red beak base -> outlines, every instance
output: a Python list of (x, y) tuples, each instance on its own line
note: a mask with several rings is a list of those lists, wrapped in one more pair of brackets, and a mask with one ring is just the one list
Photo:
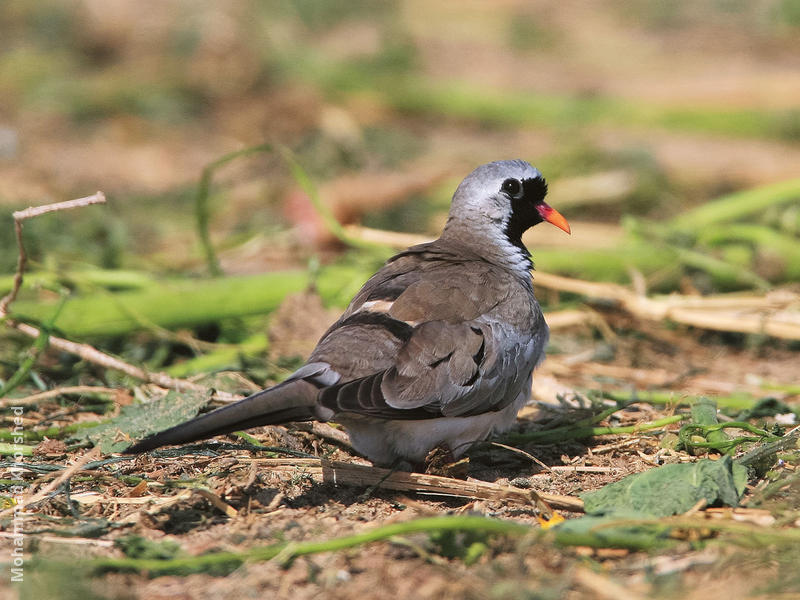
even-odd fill
[(543, 220), (544, 220), (563, 230), (569, 235), (571, 232), (570, 227), (566, 219), (556, 210), (543, 202), (536, 207)]

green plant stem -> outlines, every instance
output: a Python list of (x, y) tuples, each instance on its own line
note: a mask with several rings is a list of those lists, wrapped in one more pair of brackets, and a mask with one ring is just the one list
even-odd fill
[(765, 291), (770, 288), (770, 283), (749, 270), (696, 250), (674, 246), (670, 246), (679, 261), (686, 266), (702, 271), (711, 276), (716, 285), (727, 289), (741, 287), (754, 287)]
[[(91, 289), (97, 287), (114, 290), (141, 289), (153, 285), (155, 278), (150, 274), (138, 271), (87, 268), (61, 272), (41, 271), (27, 272), (21, 289), (49, 288), (48, 289), (66, 286), (70, 288), (86, 288)], [(0, 276), (0, 295), (9, 292), (13, 283), (13, 276)]]
[[(23, 439), (27, 441), (42, 441), (45, 437), (59, 439), (82, 429), (96, 426), (101, 424), (110, 422), (113, 419), (106, 419), (101, 421), (96, 421), (75, 423), (61, 427), (51, 427), (35, 431), (28, 429), (22, 432)], [(0, 440), (11, 441), (20, 434), (7, 430), (0, 430)]]
[(800, 277), (800, 244), (796, 238), (781, 233), (769, 227), (755, 224), (745, 224), (731, 223), (721, 227), (712, 227), (699, 232), (698, 243), (714, 246), (729, 244), (733, 242), (745, 242), (757, 248), (760, 253), (767, 252), (771, 255), (782, 260), (782, 270), (778, 270), (777, 278), (784, 280), (797, 281)]
[[(690, 405), (698, 400), (700, 396), (681, 396), (669, 391), (650, 391), (643, 393), (616, 391), (603, 391), (599, 394), (605, 398), (619, 402), (639, 402), (657, 405), (677, 406), (684, 405)], [(752, 408), (757, 404), (758, 400), (745, 396), (715, 397), (716, 404), (720, 407), (739, 411)]]
[(269, 342), (265, 333), (261, 332), (251, 336), (234, 347), (224, 347), (168, 367), (166, 371), (170, 376), (182, 378), (199, 373), (210, 373), (237, 364), (237, 359), (242, 356), (253, 356), (265, 352), (269, 346)]
[(343, 243), (351, 247), (367, 249), (385, 249), (383, 245), (363, 240), (349, 235), (320, 197), (316, 186), (292, 153), (287, 148), (281, 148), (281, 154), (289, 166), (294, 179), (308, 196), (316, 212), (320, 217), (330, 233)]
[[(691, 423), (684, 426), (679, 433), (679, 437), (685, 448), (699, 448), (712, 449), (724, 453), (732, 453), (739, 445), (749, 442), (774, 442), (781, 439), (745, 422), (727, 422), (705, 425)], [(724, 429), (741, 429), (757, 435), (754, 436), (742, 436), (731, 439), (724, 433)], [(697, 441), (692, 439), (693, 435), (704, 436), (707, 441)]]
[[(67, 300), (59, 317), (58, 328), (65, 336), (72, 338), (121, 335), (152, 326), (175, 328), (217, 321), (221, 319), (268, 313), (276, 308), (287, 294), (300, 291), (308, 285), (309, 277), (306, 271), (284, 271), (260, 275), (204, 279), (187, 279), (163, 281), (145, 289), (130, 292), (96, 294)], [(340, 267), (332, 266), (321, 270), (316, 282), (317, 288), (325, 300), (338, 299), (340, 289), (355, 277), (362, 283), (368, 275), (353, 267)], [(11, 308), (12, 317), (23, 321), (44, 322), (52, 318), (57, 306), (51, 302), (16, 301)]]
[(223, 275), (210, 238), (209, 228), (210, 214), (209, 200), (212, 178), (217, 169), (238, 158), (264, 152), (269, 152), (273, 150), (271, 144), (260, 144), (226, 154), (212, 162), (203, 168), (197, 187), (195, 195), (195, 208), (198, 236), (206, 258), (207, 266), (211, 275), (217, 277)]
[(673, 415), (648, 423), (628, 426), (610, 427), (565, 426), (548, 430), (524, 433), (514, 433), (506, 436), (505, 441), (512, 443), (538, 443), (542, 444), (555, 443), (572, 439), (582, 439), (602, 435), (617, 435), (641, 432), (659, 428), (669, 424), (676, 423), (686, 418), (684, 415)]
[[(729, 436), (720, 428), (711, 428), (719, 424), (717, 416), (717, 403), (708, 398), (701, 397), (691, 405), (692, 422), (682, 427), (678, 435), (683, 445), (689, 450), (700, 447), (716, 449), (721, 452), (731, 449)], [(694, 432), (699, 432), (709, 444), (702, 443), (702, 447), (693, 437)]]
[(769, 528), (735, 521), (731, 519), (719, 520), (703, 518), (689, 517), (679, 516), (656, 519), (622, 519), (600, 525), (598, 529), (613, 527), (643, 526), (660, 524), (671, 529), (700, 530), (709, 530), (739, 536), (730, 539), (744, 545), (761, 545), (774, 544), (779, 546), (800, 544), (800, 529), (792, 528), (781, 529), (773, 527)]
[(0, 455), (11, 455), (20, 454), (23, 456), (32, 456), (33, 452), (33, 446), (29, 446), (18, 444), (13, 444), (0, 442)]
[(674, 230), (683, 233), (701, 234), (705, 230), (719, 224), (745, 219), (763, 213), (767, 208), (797, 201), (800, 196), (800, 178), (740, 191), (706, 203), (692, 210), (683, 212), (672, 220), (669, 226)]
[(0, 387), (0, 398), (6, 395), (14, 389), (27, 378), (38, 357), (47, 346), (53, 325), (59, 316), (63, 308), (66, 297), (62, 296), (56, 306), (52, 317), (41, 328), (39, 334), (29, 350), (26, 356), (10, 379), (5, 384)]
[(516, 523), (474, 516), (445, 516), (421, 519), (382, 526), (363, 533), (328, 540), (297, 543), (280, 543), (264, 547), (251, 548), (242, 552), (217, 552), (194, 557), (177, 558), (168, 560), (121, 558), (104, 558), (91, 561), (90, 566), (94, 572), (118, 571), (135, 572), (146, 572), (150, 577), (167, 574), (184, 574), (202, 572), (228, 572), (247, 561), (265, 561), (277, 558), (287, 561), (300, 556), (351, 548), (399, 536), (417, 533), (430, 533), (444, 531), (465, 531), (504, 535), (523, 535), (532, 531), (530, 527)]

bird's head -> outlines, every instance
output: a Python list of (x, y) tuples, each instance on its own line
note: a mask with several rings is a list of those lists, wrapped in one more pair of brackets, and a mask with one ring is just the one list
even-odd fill
[(444, 231), (457, 231), (460, 235), (483, 234), (487, 233), (505, 238), (515, 246), (525, 250), (520, 237), (526, 230), (544, 220), (570, 234), (569, 224), (561, 214), (546, 203), (547, 183), (539, 171), (524, 160), (507, 160), (489, 163), (478, 167), (463, 180), (454, 194), (447, 225)]

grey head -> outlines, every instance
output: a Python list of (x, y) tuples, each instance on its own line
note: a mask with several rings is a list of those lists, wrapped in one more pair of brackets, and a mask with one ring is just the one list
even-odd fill
[(521, 240), (522, 234), (531, 227), (545, 220), (569, 233), (569, 226), (563, 216), (546, 204), (547, 184), (541, 173), (528, 162), (518, 159), (492, 162), (478, 167), (463, 180), (457, 188), (452, 200), (448, 220), (442, 235), (443, 239), (454, 238), (483, 252), (507, 254), (510, 261), (517, 263), (523, 256), (529, 267), (528, 252)]

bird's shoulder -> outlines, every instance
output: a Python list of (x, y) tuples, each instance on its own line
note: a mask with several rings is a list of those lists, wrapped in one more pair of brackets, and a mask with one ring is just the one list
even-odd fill
[(367, 282), (343, 315), (323, 337), (312, 358), (329, 364), (342, 375), (341, 382), (322, 391), (319, 402), (334, 413), (347, 412), (386, 418), (405, 419), (473, 414), (503, 408), (514, 394), (505, 393), (518, 379), (526, 377), (531, 368), (532, 345), (537, 345), (540, 313), (532, 294), (523, 283), (503, 269), (459, 248), (432, 243), (411, 248), (394, 257)]
[(368, 280), (349, 306), (343, 318), (359, 312), (382, 312), (394, 319), (414, 325), (430, 321), (464, 322), (476, 319), (513, 295), (527, 296), (530, 287), (508, 270), (486, 261), (468, 249), (437, 241), (412, 247), (394, 256), (374, 275)]

